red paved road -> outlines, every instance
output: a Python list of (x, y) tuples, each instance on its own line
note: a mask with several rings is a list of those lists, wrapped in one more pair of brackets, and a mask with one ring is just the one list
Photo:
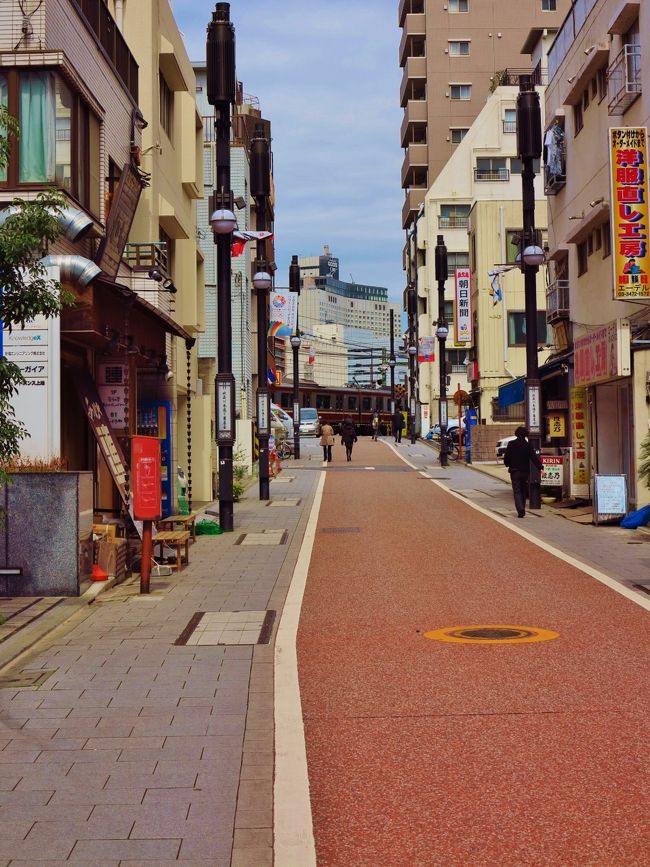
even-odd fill
[[(346, 867), (420, 865), (544, 865), (616, 867), (650, 864), (650, 629), (649, 613), (410, 471), (384, 444), (360, 440), (352, 463), (328, 472), (298, 635), (299, 670), (318, 864)], [(555, 641), (514, 646), (440, 644), (422, 636), (433, 628), (493, 623), (540, 627), (561, 633)], [(359, 527), (360, 533), (322, 533), (332, 527)], [(374, 472), (361, 469), (363, 462), (377, 467)]]

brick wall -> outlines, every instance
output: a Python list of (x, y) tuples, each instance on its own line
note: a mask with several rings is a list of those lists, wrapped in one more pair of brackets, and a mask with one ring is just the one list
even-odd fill
[(496, 444), (500, 439), (514, 434), (515, 428), (519, 426), (522, 422), (515, 422), (511, 424), (503, 424), (479, 425), (472, 427), (471, 436), (471, 453), (472, 461), (494, 461)]

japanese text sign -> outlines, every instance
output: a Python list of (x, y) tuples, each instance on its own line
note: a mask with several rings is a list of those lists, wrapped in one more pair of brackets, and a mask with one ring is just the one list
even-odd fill
[(142, 436), (132, 437), (131, 450), (133, 481), (133, 507), (134, 515), (137, 520), (157, 520), (161, 517), (162, 509), (161, 470), (161, 444), (158, 438)]
[(630, 374), (630, 333), (628, 320), (615, 320), (575, 339), (574, 346), (575, 375), (574, 380), (576, 386), (594, 384)]
[(543, 466), (540, 483), (543, 486), (551, 486), (558, 487), (563, 485), (563, 456), (540, 455)]
[(571, 388), (571, 437), (573, 460), (572, 491), (573, 495), (580, 491), (584, 491), (586, 486), (588, 494), (589, 468), (587, 459), (588, 439), (587, 399), (586, 389), (581, 387)]
[(612, 245), (614, 274), (614, 299), (650, 298), (648, 240), (649, 214), (648, 208), (647, 155), (647, 129), (643, 127), (610, 128), (611, 214)]
[(471, 287), (471, 273), (469, 268), (456, 268), (455, 273), (455, 344), (460, 345), (471, 345), (472, 337)]
[(566, 434), (565, 423), (565, 417), (564, 413), (556, 412), (551, 412), (548, 417), (548, 433), (550, 438), (564, 438)]

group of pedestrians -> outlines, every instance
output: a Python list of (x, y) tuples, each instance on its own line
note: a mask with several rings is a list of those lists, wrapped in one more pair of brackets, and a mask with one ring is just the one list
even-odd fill
[[(347, 462), (351, 462), (353, 447), (358, 438), (355, 424), (350, 416), (346, 416), (340, 426), (341, 443), (345, 446)], [(332, 462), (332, 448), (335, 443), (335, 430), (329, 423), (324, 423), (321, 428), (320, 444), (323, 449), (323, 462)], [(391, 417), (392, 433), (397, 444), (401, 442), (403, 423), (403, 415), (398, 408)], [(374, 411), (371, 422), (372, 437), (373, 441), (377, 441), (381, 431), (381, 417), (379, 411)]]

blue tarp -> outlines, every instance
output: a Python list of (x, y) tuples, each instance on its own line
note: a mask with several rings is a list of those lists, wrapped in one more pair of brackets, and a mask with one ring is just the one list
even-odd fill
[(500, 386), (498, 390), (498, 402), (500, 408), (505, 408), (514, 404), (519, 403), (524, 401), (525, 393), (525, 377), (520, 377)]

